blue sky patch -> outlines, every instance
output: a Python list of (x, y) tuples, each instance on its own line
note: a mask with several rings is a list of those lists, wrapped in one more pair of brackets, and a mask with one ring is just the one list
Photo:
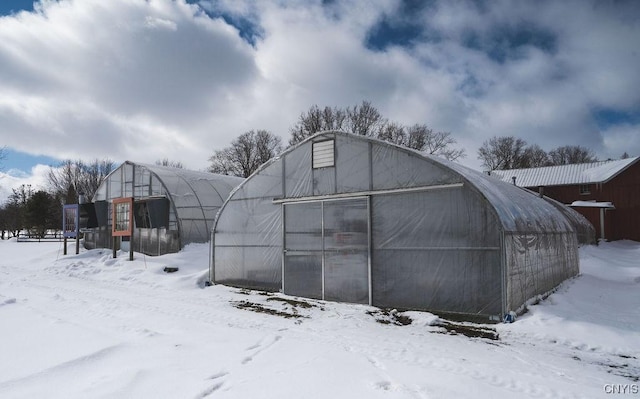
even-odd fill
[(526, 47), (532, 47), (537, 48), (547, 53), (555, 54), (558, 46), (556, 37), (551, 31), (545, 30), (529, 24), (524, 24), (517, 26), (507, 26), (497, 27), (485, 33), (474, 31), (468, 31), (463, 36), (462, 43), (465, 47), (481, 51), (487, 54), (492, 60), (502, 64), (509, 60), (521, 58)]
[(236, 28), (239, 32), (240, 37), (252, 46), (256, 45), (257, 41), (263, 37), (264, 33), (260, 25), (251, 19), (241, 15), (235, 15), (224, 12), (207, 3), (197, 0), (187, 0), (187, 3), (200, 5), (200, 7), (206, 15), (213, 19), (222, 18), (227, 24)]
[(391, 46), (409, 47), (422, 35), (422, 28), (416, 25), (398, 25), (392, 24), (386, 17), (370, 30), (367, 36), (365, 45), (370, 49), (382, 51)]
[(467, 97), (474, 98), (479, 98), (483, 96), (487, 93), (488, 83), (482, 83), (473, 75), (469, 74), (456, 88)]
[(431, 1), (414, 1), (406, 0), (401, 2), (395, 13), (388, 15), (385, 14), (375, 25), (370, 28), (365, 40), (365, 46), (369, 49), (376, 51), (383, 51), (391, 46), (412, 47), (417, 41), (439, 41), (440, 37), (436, 32), (429, 29), (423, 17), (424, 10), (434, 5)]
[(33, 4), (35, 0), (0, 0), (0, 15), (9, 15), (17, 13), (23, 10), (29, 11), (33, 11)]
[(640, 124), (640, 109), (633, 112), (629, 112), (607, 108), (601, 108), (593, 111), (592, 114), (599, 128), (604, 129), (614, 125), (619, 125), (624, 124), (635, 125)]
[(47, 156), (33, 155), (17, 151), (7, 147), (5, 152), (6, 156), (0, 163), (2, 165), (5, 172), (16, 177), (24, 177), (23, 173), (30, 174), (32, 167), (38, 164), (53, 166), (57, 166), (61, 161), (61, 160)]

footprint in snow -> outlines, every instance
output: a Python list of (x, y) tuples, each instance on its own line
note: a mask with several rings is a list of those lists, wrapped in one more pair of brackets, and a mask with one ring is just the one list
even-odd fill
[[(224, 381), (216, 381), (214, 384), (202, 391), (197, 395), (196, 395), (195, 399), (202, 399), (207, 397), (211, 395), (215, 392), (222, 388), (225, 383)], [(219, 380), (229, 374), (227, 373), (229, 372), (223, 371), (215, 374), (208, 378), (208, 380)]]
[(12, 298), (0, 297), (0, 306), (10, 305), (11, 304), (15, 304), (16, 302), (16, 298)]
[(279, 335), (275, 335), (277, 336), (263, 338), (255, 344), (247, 348), (246, 351), (252, 351), (254, 352), (242, 359), (241, 363), (246, 364), (253, 360), (256, 356), (276, 343), (283, 337)]

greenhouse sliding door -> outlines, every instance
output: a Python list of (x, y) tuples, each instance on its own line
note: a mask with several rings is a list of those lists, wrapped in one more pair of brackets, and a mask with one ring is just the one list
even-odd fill
[(322, 279), (322, 202), (317, 202), (310, 203), (288, 204), (284, 205), (285, 221), (285, 238), (283, 282), (284, 286), (284, 292), (289, 295), (301, 296), (318, 299), (323, 299)]
[(369, 304), (369, 207), (367, 198), (351, 199), (284, 204), (285, 222), (284, 271), (284, 292), (287, 294), (334, 301)]

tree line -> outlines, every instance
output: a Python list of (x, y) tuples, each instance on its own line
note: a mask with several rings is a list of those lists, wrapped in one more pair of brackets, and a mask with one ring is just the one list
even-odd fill
[(52, 231), (56, 234), (61, 230), (62, 218), (62, 205), (67, 204), (73, 204), (78, 203), (78, 196), (83, 193), (89, 200), (107, 176), (114, 168), (113, 161), (107, 159), (103, 160), (95, 160), (89, 163), (79, 160), (66, 160), (56, 167), (50, 167), (47, 177), (47, 188), (35, 190), (29, 185), (24, 185), (13, 189), (6, 202), (0, 206), (0, 230), (1, 238), (17, 237), (22, 231), (26, 231), (28, 235), (38, 238), (44, 238), (48, 231)]
[[(321, 108), (316, 105), (311, 106), (309, 110), (300, 115), (297, 122), (289, 129), (290, 137), (288, 147), (292, 146), (317, 133), (330, 130), (336, 130), (379, 139), (429, 154), (443, 157), (449, 160), (455, 160), (466, 156), (465, 149), (456, 147), (457, 142), (449, 132), (436, 131), (424, 124), (404, 125), (385, 118), (370, 102), (364, 101), (361, 104), (344, 108), (340, 107), (327, 107)], [(281, 138), (266, 130), (252, 130), (242, 134), (231, 142), (230, 146), (216, 151), (210, 159), (209, 172), (244, 177), (248, 177), (261, 165), (279, 153), (284, 149)]]
[[(425, 124), (406, 125), (387, 119), (367, 100), (358, 105), (345, 107), (320, 107), (314, 105), (300, 115), (295, 124), (289, 129), (290, 137), (285, 148), (281, 138), (266, 130), (250, 130), (235, 138), (228, 147), (216, 151), (209, 159), (208, 172), (245, 177), (250, 176), (261, 165), (280, 153), (284, 149), (294, 145), (319, 132), (331, 130), (342, 131), (386, 141), (428, 154), (455, 161), (466, 156), (466, 149), (458, 147), (450, 132), (436, 131)], [(77, 203), (80, 192), (90, 199), (107, 175), (114, 170), (113, 160), (95, 160), (88, 163), (78, 160), (66, 160), (56, 167), (51, 167), (47, 177), (48, 188), (34, 192), (29, 185), (14, 189), (7, 202), (0, 206), (0, 229), (3, 240), (7, 232), (13, 236), (26, 229), (36, 235), (43, 235), (48, 230), (60, 229), (62, 204)], [(477, 156), (484, 168), (491, 170), (525, 168), (591, 162), (598, 161), (593, 152), (585, 147), (568, 145), (546, 151), (536, 144), (529, 145), (525, 140), (512, 136), (494, 137), (484, 142), (478, 150)], [(155, 162), (161, 166), (183, 168), (183, 163), (165, 158)], [(0, 147), (0, 165), (6, 154), (6, 147)], [(626, 152), (622, 158), (630, 157)]]
[[(323, 108), (314, 105), (300, 115), (297, 121), (289, 130), (288, 148), (319, 132), (337, 130), (379, 139), (403, 146), (431, 155), (439, 156), (449, 160), (455, 161), (466, 156), (466, 150), (456, 146), (457, 142), (452, 136), (450, 132), (436, 131), (424, 124), (404, 125), (385, 118), (370, 102), (364, 101), (360, 104), (344, 108), (327, 106)], [(496, 136), (484, 142), (478, 150), (477, 156), (483, 167), (490, 170), (528, 168), (579, 163), (596, 162), (597, 158), (590, 149), (577, 145), (560, 146), (547, 152), (535, 144), (528, 144), (525, 140), (512, 136)], [(281, 152), (284, 148), (281, 138), (266, 130), (252, 130), (242, 134), (231, 142), (230, 146), (216, 151), (210, 159), (209, 172), (248, 178), (258, 167)], [(629, 156), (625, 153), (622, 158)]]
[[(564, 165), (584, 163), (597, 162), (598, 160), (593, 151), (585, 147), (578, 145), (570, 145), (560, 146), (547, 152), (535, 144), (529, 145), (525, 140), (511, 136), (496, 137), (496, 136), (486, 141), (485, 141), (478, 151), (478, 157), (482, 162), (482, 166), (489, 170), (501, 170), (527, 168)], [(629, 158), (629, 154), (625, 152), (621, 155), (621, 159)]]

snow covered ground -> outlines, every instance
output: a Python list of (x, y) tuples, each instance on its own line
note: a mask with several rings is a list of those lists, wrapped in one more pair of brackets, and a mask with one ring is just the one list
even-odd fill
[[(125, 252), (112, 259), (110, 250), (92, 250), (63, 256), (61, 243), (19, 243), (14, 240), (0, 242), (0, 398), (426, 398), (579, 398), (610, 397), (612, 392), (626, 391), (624, 396), (640, 397), (640, 242), (616, 242), (581, 249), (581, 275), (563, 284), (556, 293), (534, 306), (514, 323), (470, 327), (468, 333), (481, 332), (499, 339), (472, 337), (450, 331), (433, 314), (416, 312), (390, 315), (368, 306), (328, 303), (221, 286), (203, 288), (207, 275), (208, 245), (190, 245), (182, 253), (152, 258), (138, 254), (132, 263)], [(177, 273), (164, 273), (165, 266), (180, 267)]]

